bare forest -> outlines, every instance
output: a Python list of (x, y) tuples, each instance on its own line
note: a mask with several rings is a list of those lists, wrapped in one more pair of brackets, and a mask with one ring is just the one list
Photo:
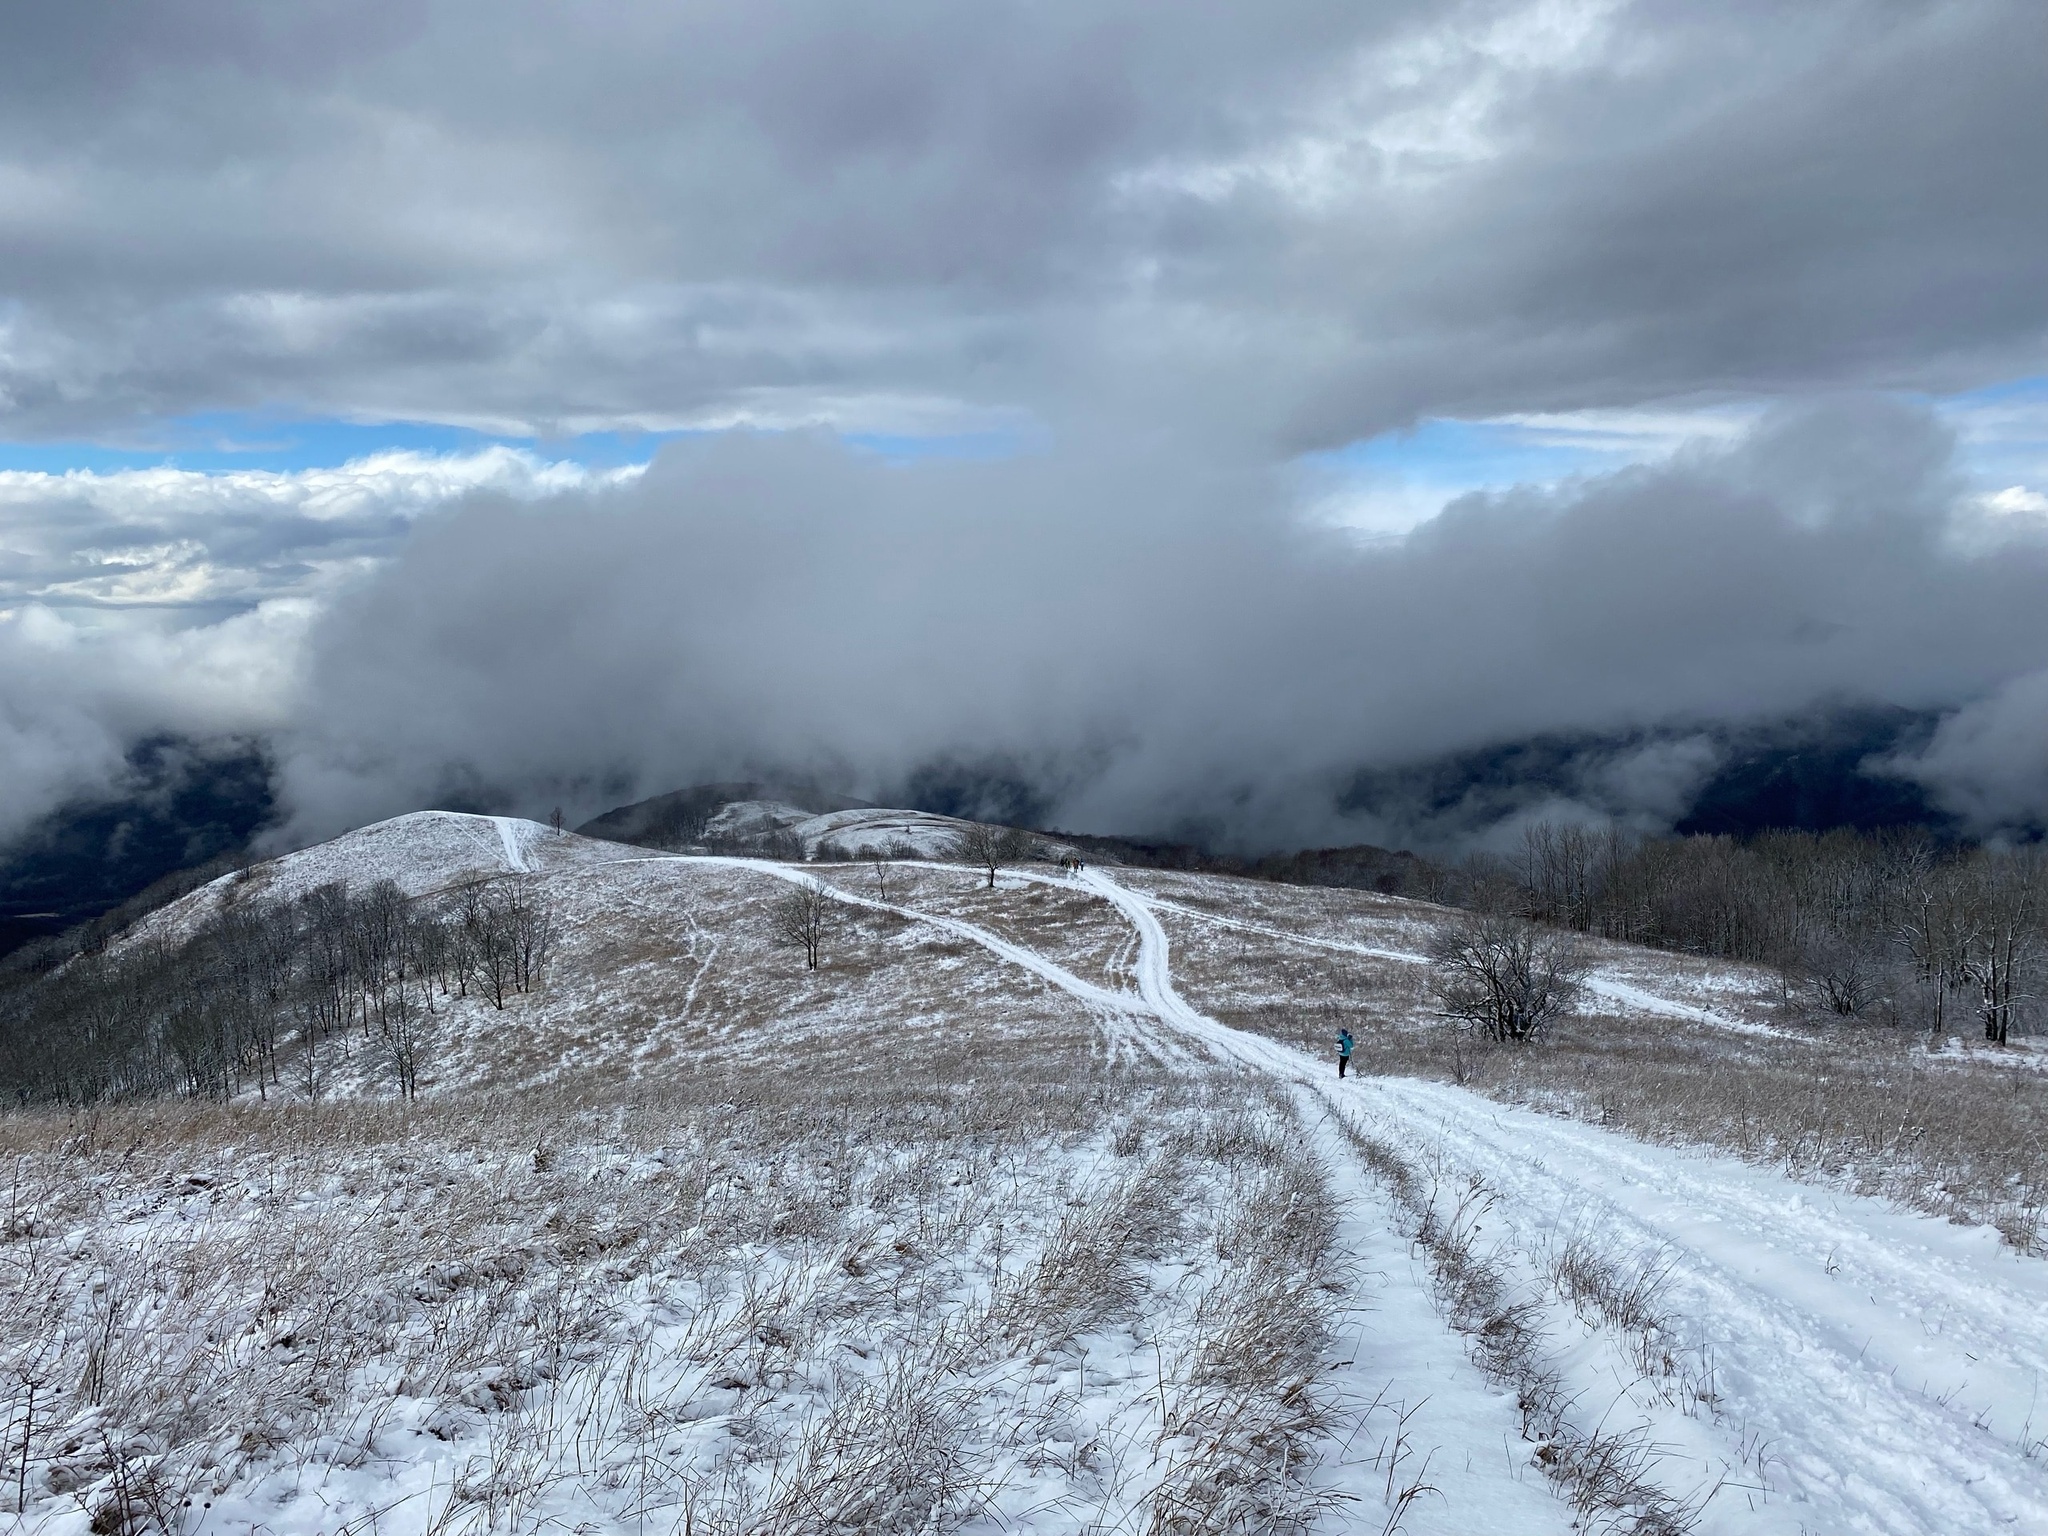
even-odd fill
[(1826, 1016), (1919, 1028), (1938, 1038), (1966, 1030), (1996, 1044), (2037, 1029), (2048, 966), (2048, 863), (2040, 846), (1982, 847), (1942, 843), (1923, 833), (1771, 833), (1744, 840), (1718, 836), (1652, 839), (1578, 826), (1532, 826), (1513, 856), (1475, 858), (1443, 895), (1478, 908), (1510, 907), (1539, 922), (1610, 940), (1769, 966), (1783, 975), (1788, 999)]
[(548, 898), (521, 876), (467, 880), (434, 895), (409, 897), (388, 879), (355, 889), (336, 881), (284, 902), (235, 898), (238, 875), (217, 911), (184, 932), (173, 924), (144, 925), (120, 943), (81, 951), (45, 974), (16, 968), (0, 991), (0, 1083), (14, 1103), (78, 1104), (172, 1093), (221, 1100), (288, 1087), (299, 1097), (319, 1097), (334, 1052), (381, 1054), (400, 1097), (413, 1096), (436, 1023), (451, 999), (476, 998), (496, 1009), (539, 986), (554, 944), (554, 920)]

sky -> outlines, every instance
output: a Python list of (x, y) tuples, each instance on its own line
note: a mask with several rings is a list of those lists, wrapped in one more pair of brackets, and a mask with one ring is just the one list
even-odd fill
[(1441, 846), (1424, 808), (1338, 806), (1357, 774), (1548, 733), (1614, 740), (1576, 792), (1517, 812), (1668, 826), (1715, 768), (1731, 728), (1866, 703), (1933, 713), (1932, 739), (1879, 764), (1985, 835), (2048, 822), (2048, 14), (2030, 0), (1558, 0), (777, 6), (178, 2), (135, 7), (0, 7), (0, 841), (77, 799), (121, 793), (134, 743), (160, 735), (264, 742), (277, 765), (281, 845), (450, 800), (572, 816), (711, 777), (804, 776), (883, 799), (935, 772), (1024, 783), (1058, 824), (1090, 831), (1198, 827), (1243, 846), (1366, 840)]

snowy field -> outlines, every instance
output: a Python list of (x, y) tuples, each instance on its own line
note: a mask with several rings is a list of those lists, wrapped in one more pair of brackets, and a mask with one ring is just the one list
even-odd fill
[[(28, 1532), (1038, 1532), (1952, 1532), (2048, 1530), (2048, 1272), (2037, 1252), (2040, 1075), (1889, 1037), (1846, 1040), (1788, 1019), (1766, 974), (1615, 946), (1601, 952), (1587, 1012), (1544, 1048), (1454, 1060), (1429, 1016), (1420, 955), (1441, 912), (1392, 898), (1153, 871), (1016, 869), (998, 880), (945, 864), (815, 865), (650, 854), (504, 819), (427, 814), (383, 824), (198, 891), (145, 925), (167, 938), (228, 907), (387, 878), (420, 895), (481, 877), (544, 892), (560, 928), (543, 987), (500, 1008), (449, 998), (424, 1051), (419, 1100), (400, 1105), (371, 1040), (330, 1040), (322, 1093), (0, 1118), (7, 1205), (0, 1251), (0, 1520)], [(773, 902), (809, 877), (836, 892), (818, 970), (770, 939)], [(1339, 1083), (1327, 1042), (1348, 1024), (1367, 1073)], [(806, 830), (888, 846), (877, 812)]]

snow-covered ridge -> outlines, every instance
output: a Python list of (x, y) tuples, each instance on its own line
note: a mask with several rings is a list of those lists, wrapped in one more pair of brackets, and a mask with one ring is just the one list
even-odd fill
[(131, 937), (166, 936), (188, 931), (228, 903), (245, 900), (290, 901), (324, 885), (342, 883), (354, 889), (388, 880), (413, 897), (444, 889), (468, 879), (562, 870), (617, 858), (627, 850), (557, 832), (543, 824), (522, 819), (427, 810), (397, 816), (219, 878), (153, 914), (131, 931)]
[(955, 839), (971, 824), (955, 818), (914, 811), (876, 809), (840, 811), (807, 818), (789, 828), (802, 840), (807, 856), (815, 858), (821, 846), (830, 842), (857, 856), (888, 855), (905, 848), (921, 859), (943, 859), (949, 856)]

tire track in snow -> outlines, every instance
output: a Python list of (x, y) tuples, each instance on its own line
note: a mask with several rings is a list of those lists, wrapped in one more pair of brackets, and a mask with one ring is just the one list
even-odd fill
[[(1091, 870), (1079, 879), (1123, 914), (1139, 935), (1138, 995), (1100, 987), (974, 924), (838, 890), (848, 904), (888, 911), (964, 938), (1108, 1014), (1156, 1019), (1226, 1058), (1286, 1079), (1336, 1112), (1413, 1146), (1440, 1145), (1449, 1164), (1482, 1173), (1503, 1195), (1498, 1208), (1530, 1239), (1593, 1219), (1620, 1249), (1658, 1248), (1672, 1259), (1670, 1296), (1703, 1322), (1714, 1350), (1721, 1422), (1701, 1432), (1770, 1440), (1773, 1492), (1760, 1509), (1726, 1496), (1706, 1510), (1706, 1531), (1913, 1533), (2048, 1530), (2048, 1476), (2017, 1443), (2048, 1432), (2043, 1364), (2048, 1352), (2048, 1270), (1999, 1249), (1995, 1237), (1812, 1187), (1726, 1159), (1652, 1146), (1608, 1131), (1507, 1108), (1443, 1084), (1373, 1079), (1337, 1085), (1324, 1062), (1207, 1019), (1173, 988), (1167, 939), (1149, 899)], [(1500, 1503), (1463, 1501), (1448, 1525), (1435, 1526), (1432, 1503), (1417, 1507), (1404, 1530), (1561, 1529), (1560, 1508), (1543, 1493), (1547, 1513), (1503, 1522)], [(1457, 1342), (1439, 1324), (1430, 1413), (1465, 1394), (1464, 1418), (1484, 1417), (1470, 1399), (1486, 1396)], [(1494, 1446), (1489, 1500), (1527, 1498), (1512, 1445), (1496, 1430), (1475, 1439)], [(808, 871), (754, 860), (672, 856), (617, 861), (708, 863), (790, 881), (814, 878)], [(1427, 1298), (1427, 1277), (1387, 1261), (1389, 1311)], [(1356, 951), (1367, 948), (1221, 920), (1282, 939)], [(1474, 1435), (1423, 1430), (1459, 1451), (1475, 1447)]]
[[(1518, 1418), (1507, 1410), (1512, 1397), (1486, 1384), (1434, 1309), (1432, 1281), (1412, 1252), (1407, 1254), (1408, 1285), (1399, 1285), (1396, 1254), (1406, 1246), (1383, 1207), (1383, 1219), (1362, 1224), (1355, 1215), (1345, 1223), (1346, 1248), (1391, 1280), (1377, 1309), (1389, 1317), (1387, 1354), (1374, 1365), (1404, 1367), (1409, 1381), (1419, 1373), (1435, 1390), (1436, 1414), (1417, 1417), (1420, 1431), (1449, 1438), (1439, 1449), (1467, 1453), (1463, 1478), (1448, 1475), (1455, 1462), (1447, 1462), (1438, 1484), (1456, 1490), (1440, 1508), (1425, 1502), (1409, 1510), (1403, 1529), (1471, 1532), (1474, 1515), (1484, 1515), (1488, 1529), (1523, 1532), (1567, 1528), (1567, 1516), (1541, 1478), (1530, 1471), (1529, 1450), (1521, 1445)], [(1289, 1082), (1305, 1110), (1342, 1113), (1328, 1081), (1328, 1068), (1291, 1048), (1219, 1023), (1187, 1004), (1172, 983), (1168, 937), (1146, 900), (1097, 871), (1085, 871), (1077, 881), (1109, 902), (1131, 925), (1140, 939), (1135, 972), (1146, 1008), (1164, 1024), (1202, 1040), (1216, 1055)], [(1379, 1186), (1338, 1132), (1305, 1111), (1303, 1121), (1322, 1158), (1333, 1170), (1350, 1168), (1360, 1186), (1377, 1191)], [(1491, 1443), (1499, 1435), (1503, 1454), (1498, 1466), (1491, 1459)], [(1486, 1446), (1487, 1459), (1477, 1464), (1469, 1453)], [(1361, 1380), (1372, 1373), (1351, 1365)]]
[(1827, 1530), (1877, 1533), (2048, 1530), (2048, 1479), (2017, 1443), (2027, 1431), (2025, 1416), (2048, 1372), (2048, 1283), (2038, 1262), (2000, 1251), (1995, 1233), (1961, 1230), (1853, 1196), (1837, 1196), (1728, 1160), (1696, 1157), (1480, 1100), (1446, 1085), (1384, 1078), (1360, 1090), (1384, 1099), (1393, 1124), (1434, 1129), (1454, 1162), (1482, 1173), (1502, 1197), (1498, 1211), (1530, 1243), (1563, 1224), (1592, 1230), (1617, 1252), (1656, 1250), (1670, 1262), (1666, 1305), (1694, 1323), (1710, 1348), (1722, 1412), (1768, 1444), (1796, 1500), (1831, 1512)]

